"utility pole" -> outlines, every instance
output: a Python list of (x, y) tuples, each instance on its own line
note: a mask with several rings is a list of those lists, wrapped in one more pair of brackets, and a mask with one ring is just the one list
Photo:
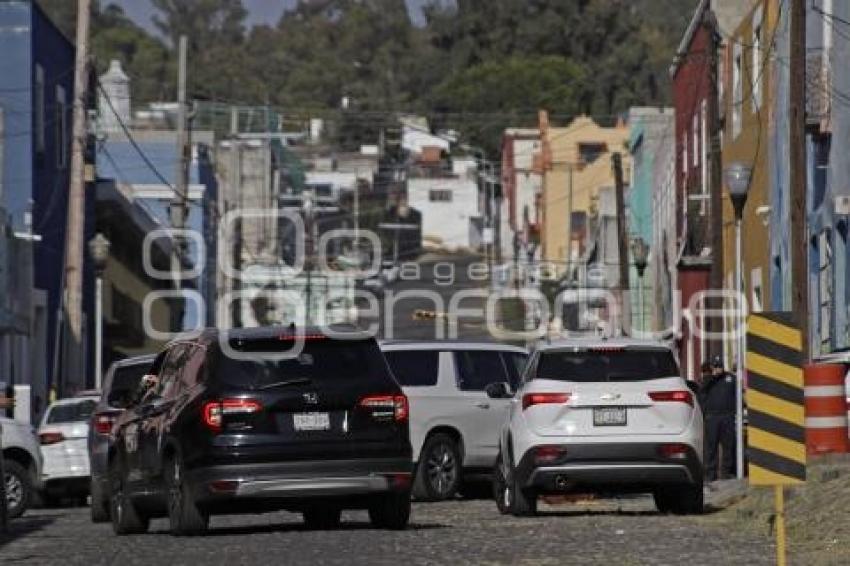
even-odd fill
[[(191, 158), (191, 147), (188, 130), (188, 114), (186, 98), (187, 78), (187, 62), (188, 44), (186, 35), (181, 35), (178, 44), (178, 97), (177, 120), (177, 153), (175, 183), (176, 190), (171, 202), (170, 214), (172, 228), (177, 231), (185, 229), (186, 220), (188, 215), (188, 198), (189, 166)], [(182, 270), (182, 260), (185, 250), (185, 239), (182, 234), (175, 234), (172, 239), (172, 273), (175, 289), (179, 290), (182, 285), (180, 274)], [(182, 330), (184, 307), (178, 306), (179, 317), (178, 330)]]
[(620, 291), (621, 309), (621, 329), (624, 335), (630, 335), (631, 327), (631, 311), (629, 287), (629, 262), (627, 233), (625, 209), (624, 185), (621, 154), (617, 152), (612, 155), (615, 182), (617, 223)]
[(792, 277), (793, 286), (792, 297), (792, 310), (797, 320), (802, 338), (802, 349), (804, 364), (810, 360), (810, 350), (808, 288), (808, 259), (806, 213), (806, 151), (805, 130), (806, 126), (805, 107), (806, 55), (806, 9), (804, 0), (790, 0), (790, 87), (789, 91), (790, 159)]
[(85, 199), (85, 150), (87, 142), (87, 109), (89, 78), (88, 48), (90, 28), (91, 0), (78, 0), (73, 118), (73, 134), (64, 262), (64, 306), (70, 341), (66, 343), (64, 361), (62, 365), (64, 376), (57, 389), (60, 394), (70, 385), (69, 379), (75, 380), (75, 385), (83, 387), (83, 353), (85, 349), (82, 340), (82, 287), (84, 251)]
[[(706, 28), (709, 36), (709, 94), (707, 102), (707, 117), (710, 147), (708, 153), (709, 165), (709, 230), (712, 254), (712, 260), (709, 276), (709, 287), (711, 291), (720, 291), (723, 287), (723, 248), (722, 189), (722, 157), (720, 141), (720, 132), (718, 59), (719, 39), (715, 13), (709, 9), (705, 16), (703, 24)], [(706, 330), (714, 334), (720, 331), (722, 321), (714, 317), (708, 317)], [(722, 355), (722, 341), (714, 339), (709, 342), (708, 350), (711, 355)], [(708, 308), (715, 309), (723, 308), (720, 299), (711, 299)]]

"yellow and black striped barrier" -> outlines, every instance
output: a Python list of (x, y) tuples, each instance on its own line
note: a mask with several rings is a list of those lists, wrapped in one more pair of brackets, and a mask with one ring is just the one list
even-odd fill
[(749, 317), (748, 322), (746, 359), (747, 381), (746, 403), (748, 410), (747, 449), (749, 468), (749, 480), (752, 485), (793, 485), (806, 481), (805, 415), (804, 404), (804, 379), (802, 365), (802, 344), (801, 333), (792, 322), (790, 313), (759, 313)]

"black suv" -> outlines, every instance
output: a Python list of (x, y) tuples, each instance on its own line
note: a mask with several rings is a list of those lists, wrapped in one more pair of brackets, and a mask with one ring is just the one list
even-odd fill
[[(373, 338), (350, 331), (345, 339), (332, 338), (315, 329), (265, 328), (224, 331), (206, 330), (196, 339), (171, 343), (153, 365), (160, 368), (155, 385), (118, 418), (109, 457), (112, 524), (117, 535), (145, 532), (152, 517), (168, 516), (173, 534), (192, 535), (206, 532), (210, 515), (285, 510), (302, 513), (311, 528), (333, 528), (339, 524), (342, 509), (367, 509), (375, 527), (403, 529), (409, 520), (412, 463), (408, 427), (408, 403)], [(299, 355), (278, 360), (268, 353), (290, 351), (299, 346)]]

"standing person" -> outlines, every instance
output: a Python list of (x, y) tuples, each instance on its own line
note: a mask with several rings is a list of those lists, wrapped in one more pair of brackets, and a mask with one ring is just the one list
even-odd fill
[[(711, 365), (711, 372), (704, 381), (702, 388), (703, 409), (705, 416), (706, 470), (705, 481), (712, 482), (718, 479), (727, 479), (735, 476), (736, 464), (735, 458), (736, 448), (735, 420), (736, 408), (736, 381), (734, 375), (724, 370), (721, 356), (714, 356)], [(718, 477), (718, 457), (720, 445), (722, 448), (722, 467)]]

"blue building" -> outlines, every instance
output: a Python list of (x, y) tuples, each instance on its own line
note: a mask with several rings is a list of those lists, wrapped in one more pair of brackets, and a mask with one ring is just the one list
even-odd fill
[[(13, 305), (11, 316), (7, 307), (6, 324), (0, 323), (0, 381), (33, 385), (33, 399), (44, 404), (49, 386), (63, 379), (68, 389), (83, 387), (86, 376), (59, 376), (60, 317), (68, 190), (69, 186), (75, 47), (32, 0), (0, 0), (0, 109), (4, 117), (0, 204), (8, 226), (4, 240), (6, 262), (13, 261), (14, 270), (7, 265), (6, 289), (0, 289), (0, 295)], [(92, 289), (91, 269), (86, 269), (84, 289)], [(91, 312), (91, 293), (86, 293), (83, 312)]]

